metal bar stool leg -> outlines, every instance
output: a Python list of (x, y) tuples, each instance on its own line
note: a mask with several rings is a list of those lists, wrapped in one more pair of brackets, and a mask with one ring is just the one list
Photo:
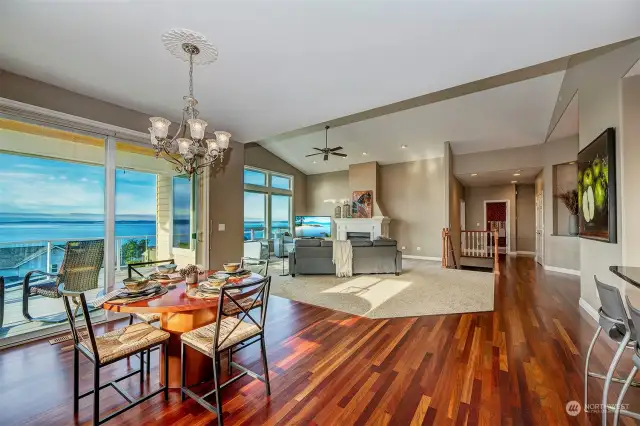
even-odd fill
[(99, 402), (100, 380), (100, 370), (97, 362), (94, 366), (94, 390), (93, 395), (94, 393), (93, 416), (93, 422), (94, 426), (98, 426), (100, 422), (99, 417)]
[(213, 361), (213, 369), (215, 389), (216, 408), (217, 414), (217, 420), (218, 426), (223, 426), (222, 414), (223, 412), (221, 399), (220, 392), (220, 382), (218, 377), (219, 373), (218, 368), (219, 368), (219, 354), (215, 354), (218, 356), (214, 356)]
[(165, 380), (164, 389), (164, 397), (165, 401), (168, 401), (169, 397), (168, 375), (169, 366), (168, 347), (168, 343), (163, 344), (164, 360), (164, 376)]
[(151, 355), (151, 351), (150, 349), (146, 351), (146, 355), (147, 359), (146, 364), (146, 368), (147, 376), (151, 375), (150, 374)]
[(586, 355), (585, 365), (584, 384), (584, 406), (586, 407), (588, 403), (588, 389), (589, 367), (589, 363), (591, 354), (597, 340), (602, 330), (602, 326), (598, 326), (598, 327), (590, 344), (588, 351)]
[(617, 426), (619, 421), (620, 410), (622, 403), (624, 397), (630, 385), (638, 370), (638, 367), (634, 366), (624, 385), (622, 389), (619, 397), (616, 404), (614, 412), (614, 418), (613, 422), (614, 426)]
[(79, 410), (79, 354), (78, 350), (74, 345), (74, 408), (74, 414), (77, 414)]
[(615, 354), (607, 374), (603, 388), (602, 407), (603, 407), (602, 414), (602, 426), (606, 426), (607, 422), (607, 416), (608, 412), (606, 407), (607, 407), (608, 392), (616, 368), (629, 341), (631, 336), (628, 331)]

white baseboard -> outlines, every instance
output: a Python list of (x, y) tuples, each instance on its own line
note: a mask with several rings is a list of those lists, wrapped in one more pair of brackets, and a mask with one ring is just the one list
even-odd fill
[(579, 306), (597, 322), (598, 322), (599, 318), (599, 316), (597, 310), (588, 303), (585, 299), (581, 298), (579, 300)]
[(516, 254), (518, 255), (531, 256), (535, 256), (536, 253), (535, 252), (527, 251), (517, 251)]
[(549, 271), (573, 275), (580, 276), (580, 271), (571, 269), (556, 267), (554, 266), (544, 265), (544, 269)]
[(439, 257), (420, 256), (414, 255), (407, 255), (403, 254), (402, 257), (405, 258), (410, 259), (423, 260), (436, 261), (441, 262), (443, 258)]

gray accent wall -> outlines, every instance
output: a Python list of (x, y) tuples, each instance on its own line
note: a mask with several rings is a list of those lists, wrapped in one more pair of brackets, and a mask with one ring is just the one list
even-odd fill
[(624, 235), (622, 241), (622, 257), (624, 265), (640, 266), (640, 220), (638, 220), (640, 209), (640, 75), (623, 79), (622, 86), (622, 102), (623, 106), (622, 125), (622, 137), (624, 141), (623, 152), (621, 160), (622, 180), (622, 191), (624, 196), (621, 202)]

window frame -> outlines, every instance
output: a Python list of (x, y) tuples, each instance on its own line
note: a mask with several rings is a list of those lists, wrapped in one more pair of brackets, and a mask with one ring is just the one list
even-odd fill
[[(244, 191), (254, 192), (266, 194), (264, 218), (265, 216), (265, 227), (264, 231), (265, 235), (264, 239), (269, 241), (273, 240), (271, 233), (272, 212), (271, 211), (271, 195), (279, 195), (290, 196), (289, 227), (289, 232), (293, 233), (294, 219), (295, 199), (294, 193), (295, 177), (288, 174), (245, 165), (243, 171), (243, 180), (244, 178), (244, 170), (249, 170), (264, 173), (266, 176), (266, 185), (264, 186), (244, 183)], [(272, 176), (284, 177), (290, 180), (290, 189), (288, 190), (272, 187)], [(244, 222), (244, 213), (243, 215), (243, 224)]]
[(194, 174), (190, 180), (190, 213), (189, 236), (189, 248), (184, 248), (174, 247), (174, 178), (179, 177), (185, 177), (186, 175), (177, 174), (172, 176), (171, 177), (171, 187), (170, 210), (170, 252), (175, 255), (191, 256), (196, 248), (196, 243), (194, 237), (194, 229), (195, 221), (197, 220), (196, 215), (195, 197), (197, 196), (196, 189), (197, 187), (196, 182), (197, 176)]

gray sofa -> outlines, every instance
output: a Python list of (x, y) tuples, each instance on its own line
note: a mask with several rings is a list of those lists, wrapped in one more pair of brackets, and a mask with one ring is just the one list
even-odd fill
[[(392, 273), (399, 275), (402, 270), (402, 252), (397, 251), (397, 241), (386, 239), (378, 240), (352, 240), (353, 254), (353, 274)], [(316, 239), (296, 239), (294, 245), (294, 250), (289, 253), (289, 271), (292, 276), (299, 274), (336, 274), (336, 269), (333, 263), (333, 241)]]

